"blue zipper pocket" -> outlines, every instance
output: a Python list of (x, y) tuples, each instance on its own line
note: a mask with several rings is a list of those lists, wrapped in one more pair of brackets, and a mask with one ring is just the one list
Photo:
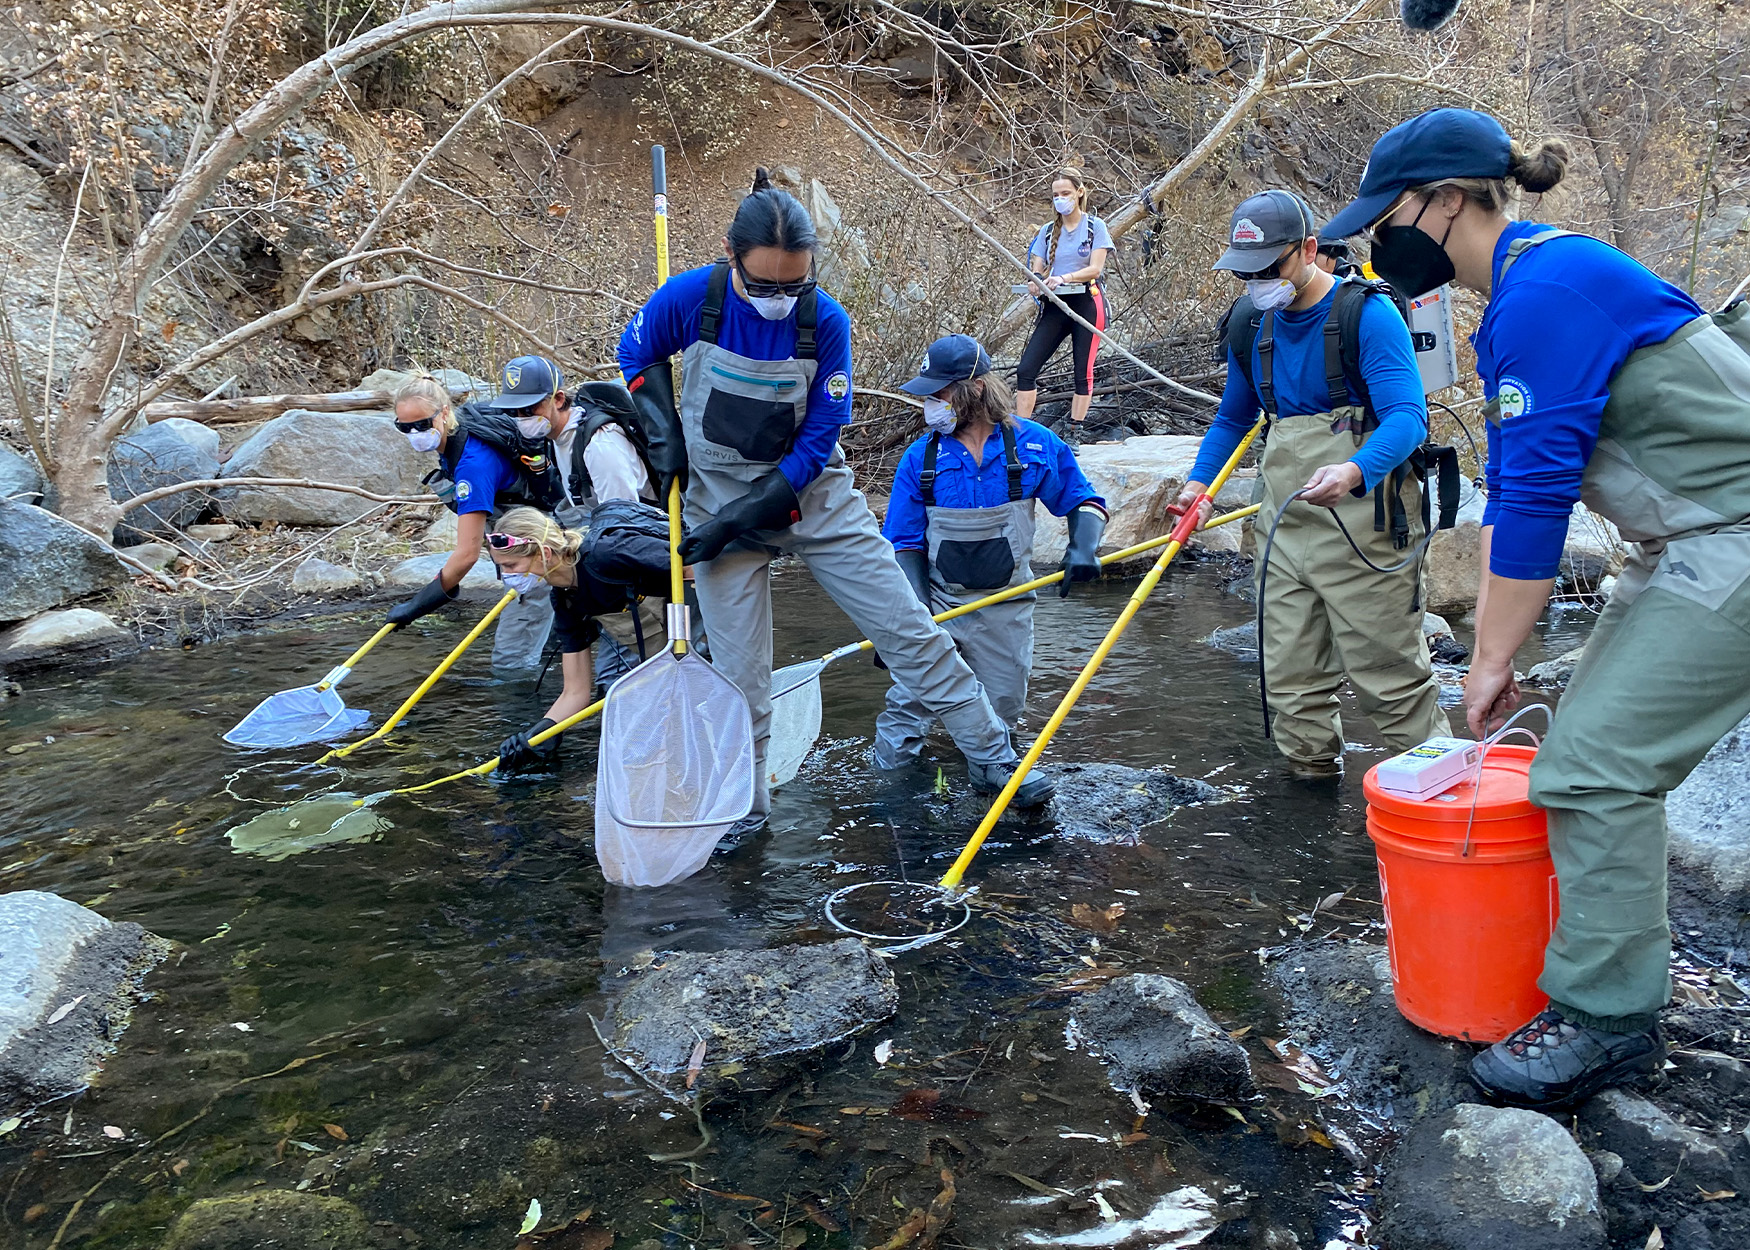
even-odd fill
[(711, 365), (711, 371), (716, 375), (746, 384), (767, 386), (777, 390), (792, 389), (797, 383), (793, 380), (775, 380), (756, 378), (730, 372), (715, 365)]

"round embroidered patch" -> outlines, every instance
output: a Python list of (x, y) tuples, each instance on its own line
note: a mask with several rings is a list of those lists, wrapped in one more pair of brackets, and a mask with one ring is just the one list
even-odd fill
[(457, 500), (465, 500), (471, 495), (471, 485), (466, 479), (455, 483), (454, 493)]
[(1532, 408), (1532, 395), (1529, 387), (1514, 377), (1504, 377), (1499, 384), (1496, 395), (1500, 417), (1504, 419), (1521, 416)]
[(850, 381), (847, 373), (841, 371), (830, 376), (825, 383), (825, 388), (828, 395), (833, 401), (843, 401), (850, 392)]

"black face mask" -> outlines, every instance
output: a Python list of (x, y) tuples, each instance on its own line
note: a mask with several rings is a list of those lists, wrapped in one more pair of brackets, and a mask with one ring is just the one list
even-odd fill
[(1417, 224), (1432, 202), (1430, 198), (1409, 226), (1382, 226), (1375, 229), (1371, 260), (1374, 270), (1399, 293), (1411, 299), (1417, 298), (1453, 280), (1455, 268), (1444, 247), (1452, 227), (1450, 220), (1446, 234), (1439, 242), (1420, 230)]

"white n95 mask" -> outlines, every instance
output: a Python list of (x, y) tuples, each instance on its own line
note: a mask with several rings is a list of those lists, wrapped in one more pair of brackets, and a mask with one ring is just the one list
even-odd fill
[(780, 321), (787, 318), (796, 305), (798, 297), (793, 296), (777, 295), (779, 296), (749, 297), (750, 301), (764, 319), (772, 321)]
[(542, 579), (531, 573), (506, 573), (502, 575), (502, 583), (508, 588), (515, 591), (520, 595), (527, 595), (543, 584)]
[(958, 418), (952, 406), (946, 401), (932, 396), (923, 399), (923, 416), (927, 427), (933, 431), (944, 434), (952, 434), (957, 426)]
[(1293, 301), (1297, 293), (1295, 286), (1286, 278), (1277, 277), (1266, 279), (1248, 279), (1246, 283), (1247, 293), (1254, 307), (1261, 312), (1284, 308)]
[(412, 449), (421, 453), (428, 453), (437, 450), (444, 436), (438, 429), (431, 429), (407, 432), (406, 436)]
[(537, 440), (547, 437), (551, 430), (551, 422), (547, 417), (541, 416), (517, 418), (517, 427), (524, 437), (533, 440)]

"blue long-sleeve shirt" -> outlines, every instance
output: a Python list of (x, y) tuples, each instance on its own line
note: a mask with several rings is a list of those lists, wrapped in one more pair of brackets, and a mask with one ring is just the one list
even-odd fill
[[(1105, 503), (1081, 470), (1072, 450), (1047, 428), (1029, 420), (1015, 422), (1016, 454), (1022, 465), (1022, 496), (1036, 498), (1054, 515), (1064, 516), (1088, 502), (1105, 509)], [(934, 484), (936, 505), (949, 508), (993, 507), (1008, 502), (1007, 463), (1001, 429), (993, 429), (982, 450), (982, 461), (976, 464), (968, 448), (956, 438), (947, 435), (940, 439)], [(911, 443), (899, 462), (882, 531), (896, 550), (926, 549), (926, 511), (921, 497), (920, 476), (930, 435), (926, 434)]]
[(1501, 400), (1502, 421), (1488, 425), (1487, 501), (1483, 524), (1492, 526), (1490, 572), (1509, 579), (1538, 580), (1555, 576), (1586, 466), (1595, 446), (1611, 379), (1632, 351), (1663, 341), (1703, 311), (1690, 297), (1623, 253), (1598, 240), (1576, 236), (1557, 238), (1524, 252), (1501, 279), (1500, 268), (1512, 240), (1549, 229), (1537, 222), (1511, 223), (1494, 249), (1492, 296), (1473, 342), (1486, 398)]
[[(1349, 458), (1362, 472), (1364, 490), (1371, 490), (1427, 438), (1427, 416), (1423, 387), (1408, 327), (1387, 299), (1368, 296), (1360, 318), (1360, 370), (1367, 383), (1379, 424), (1365, 444)], [(1308, 310), (1276, 312), (1272, 382), (1280, 418), (1329, 411), (1322, 332), (1336, 295), (1334, 289)], [(1248, 375), (1229, 350), (1226, 382), (1218, 411), (1201, 445), (1191, 479), (1207, 483), (1217, 473), (1257, 419), (1263, 405)], [(1251, 378), (1261, 372), (1256, 344), (1252, 348)], [(1361, 396), (1349, 387), (1348, 403), (1361, 404)]]
[[(808, 396), (806, 414), (787, 453), (780, 460), (779, 469), (798, 494), (820, 474), (837, 441), (840, 429), (851, 418), (851, 378), (850, 317), (843, 307), (824, 291), (819, 291), (815, 337), (817, 368)], [(701, 311), (712, 265), (705, 265), (672, 276), (630, 321), (618, 345), (618, 362), (627, 380), (653, 363), (681, 352), (698, 340)], [(754, 360), (787, 360), (794, 356), (797, 334), (796, 312), (781, 321), (767, 321), (730, 283), (725, 298), (717, 345)]]

